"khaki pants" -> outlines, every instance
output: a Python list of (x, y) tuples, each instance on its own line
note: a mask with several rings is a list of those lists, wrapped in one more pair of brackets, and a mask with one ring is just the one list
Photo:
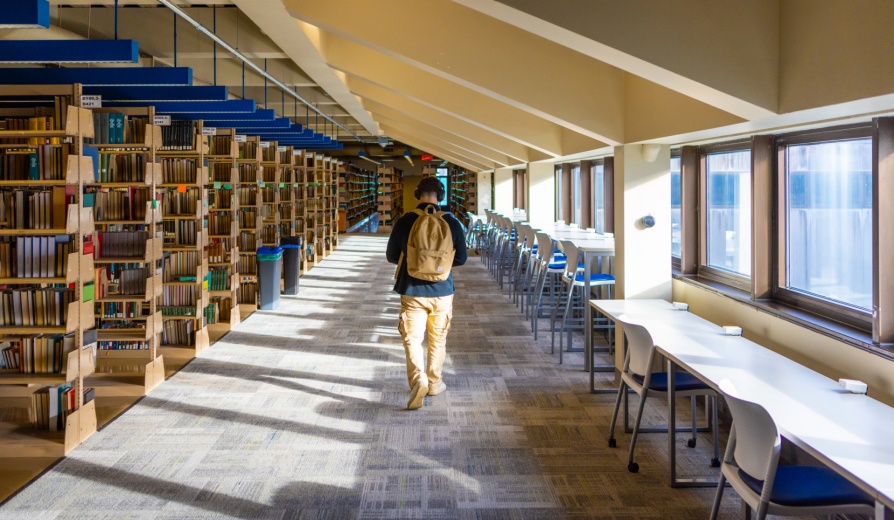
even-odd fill
[[(416, 297), (401, 295), (401, 312), (399, 318), (399, 330), (403, 339), (406, 354), (408, 383), (411, 389), (421, 380), (427, 379), (429, 387), (439, 385), (442, 379), (442, 370), (446, 352), (446, 341), (452, 316), (453, 295), (440, 297)], [(426, 371), (422, 345), (426, 329), (428, 333), (428, 367)]]

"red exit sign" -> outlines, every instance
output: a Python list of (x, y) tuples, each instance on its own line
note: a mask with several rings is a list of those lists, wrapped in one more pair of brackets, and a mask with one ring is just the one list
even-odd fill
[(424, 161), (429, 161), (433, 160), (433, 155), (429, 154), (422, 154), (421, 156), (421, 160)]

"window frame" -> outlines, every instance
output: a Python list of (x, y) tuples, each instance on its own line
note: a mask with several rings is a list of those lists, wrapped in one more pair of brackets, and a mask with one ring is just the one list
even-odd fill
[[(681, 221), (680, 237), (681, 249), (681, 253), (679, 257), (673, 256), (673, 241), (671, 248), (671, 261), (672, 269), (678, 272), (681, 270), (682, 262), (682, 257), (684, 253), (684, 239), (682, 225), (682, 219), (683, 203), (682, 199), (683, 191), (683, 175), (682, 152), (680, 148), (670, 149), (670, 156), (672, 161), (675, 158), (679, 158), (681, 163), (680, 166), (680, 177)], [(673, 197), (673, 186), (671, 186), (671, 197)], [(671, 211), (673, 211), (673, 203), (671, 203)]]
[[(775, 247), (773, 255), (775, 268), (771, 274), (770, 287), (773, 300), (786, 305), (862, 330), (869, 331), (873, 325), (872, 309), (864, 309), (842, 302), (838, 302), (790, 289), (782, 286), (787, 274), (787, 205), (788, 197), (786, 173), (786, 148), (792, 145), (817, 144), (869, 138), (875, 142), (870, 122), (852, 125), (840, 126), (789, 133), (776, 136), (775, 149), (775, 175), (774, 190), (777, 196), (775, 207), (772, 243)], [(876, 168), (873, 168), (873, 187), (875, 186)], [(875, 289), (878, 283), (878, 279), (873, 279), (872, 284)], [(873, 230), (873, 237), (878, 233)]]
[[(751, 292), (752, 276), (747, 276), (717, 268), (707, 265), (707, 214), (707, 156), (712, 154), (747, 151), (753, 155), (752, 144), (750, 140), (738, 140), (708, 145), (699, 147), (698, 153), (699, 175), (699, 209), (699, 238), (698, 242), (699, 260), (697, 276), (744, 291)], [(755, 251), (752, 246), (751, 256), (753, 261)], [(752, 193), (752, 199), (747, 202), (751, 204), (754, 198), (754, 193)], [(752, 213), (752, 228), (755, 215)], [(682, 163), (681, 165), (681, 181), (682, 179)], [(751, 173), (753, 183), (753, 171)]]

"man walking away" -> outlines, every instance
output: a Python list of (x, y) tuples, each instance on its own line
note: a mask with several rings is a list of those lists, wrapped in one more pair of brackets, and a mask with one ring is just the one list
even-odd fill
[[(386, 255), (388, 262), (398, 265), (394, 290), (401, 295), (401, 312), (399, 318), (399, 328), (405, 348), (408, 382), (411, 389), (407, 409), (421, 409), (425, 395), (435, 396), (447, 390), (442, 378), (442, 370), (446, 352), (446, 341), (452, 316), (454, 285), (451, 267), (463, 265), (468, 258), (462, 224), (453, 215), (438, 211), (438, 205), (445, 197), (445, 188), (435, 176), (422, 179), (414, 194), (419, 202), (416, 209), (404, 215), (395, 223), (387, 246)], [(426, 329), (428, 333), (428, 368), (425, 367), (422, 345)]]

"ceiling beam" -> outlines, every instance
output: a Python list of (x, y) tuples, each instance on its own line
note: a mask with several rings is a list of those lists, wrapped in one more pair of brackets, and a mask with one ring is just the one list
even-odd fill
[(432, 142), (427, 139), (414, 135), (408, 135), (395, 131), (392, 135), (396, 138), (413, 146), (424, 150), (438, 157), (471, 170), (477, 171), (495, 168), (494, 163), (484, 163), (469, 159), (438, 143)]

